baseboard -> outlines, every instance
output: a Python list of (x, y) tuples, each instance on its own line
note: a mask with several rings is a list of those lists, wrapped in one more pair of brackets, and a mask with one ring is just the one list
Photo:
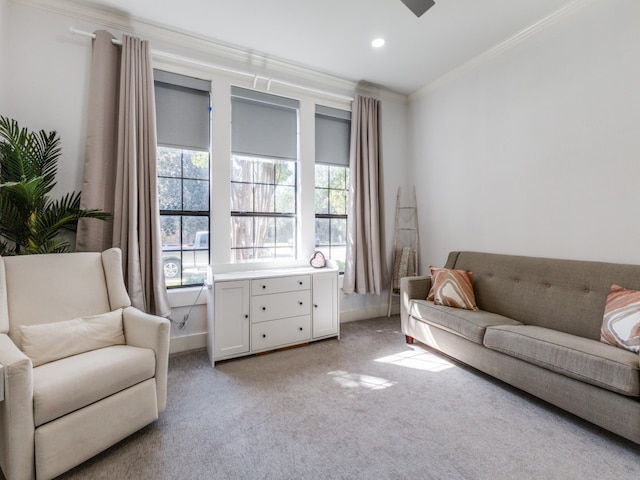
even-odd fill
[(176, 337), (172, 337), (170, 340), (170, 354), (188, 351), (207, 347), (206, 346), (207, 338), (207, 333), (205, 332), (200, 333)]
[[(170, 338), (170, 354), (177, 353), (203, 348), (206, 348), (207, 336), (206, 332), (192, 334)], [(387, 305), (377, 305), (364, 308), (360, 308), (352, 310), (340, 312), (340, 323), (343, 323), (380, 317), (387, 315)], [(392, 314), (399, 314), (399, 305), (394, 304), (392, 308)]]

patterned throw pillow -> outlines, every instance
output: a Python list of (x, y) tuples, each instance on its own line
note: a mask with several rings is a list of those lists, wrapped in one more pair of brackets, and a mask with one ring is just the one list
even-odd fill
[(432, 280), (432, 286), (427, 299), (433, 301), (437, 305), (441, 305), (477, 311), (478, 309), (475, 302), (475, 298), (472, 281), (472, 272), (441, 268), (430, 267)]
[(640, 352), (640, 291), (626, 289), (617, 285), (612, 285), (609, 293), (607, 299), (601, 332), (601, 341), (605, 343), (629, 350), (635, 352)]

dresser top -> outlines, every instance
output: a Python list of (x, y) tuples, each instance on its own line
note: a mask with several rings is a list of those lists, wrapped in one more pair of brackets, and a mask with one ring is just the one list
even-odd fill
[(338, 272), (338, 270), (330, 267), (317, 268), (309, 267), (292, 267), (290, 268), (279, 268), (259, 270), (241, 271), (221, 273), (217, 273), (213, 275), (213, 281), (228, 281), (248, 279), (270, 278), (296, 275), (313, 274), (325, 272)]

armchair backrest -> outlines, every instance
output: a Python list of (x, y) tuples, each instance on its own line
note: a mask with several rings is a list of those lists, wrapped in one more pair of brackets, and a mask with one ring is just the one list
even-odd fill
[(18, 347), (22, 347), (20, 330), (17, 326), (50, 323), (103, 313), (132, 305), (124, 284), (122, 272), (121, 253), (119, 249), (113, 248), (103, 252), (81, 252), (62, 254), (50, 254), (0, 257), (0, 331), (7, 334)]

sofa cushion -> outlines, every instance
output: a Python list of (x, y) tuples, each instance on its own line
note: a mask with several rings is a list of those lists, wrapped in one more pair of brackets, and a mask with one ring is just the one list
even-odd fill
[(640, 396), (640, 367), (638, 354), (608, 345), (601, 342), (533, 325), (502, 325), (487, 328), (484, 338), (484, 346), (550, 370), (584, 382), (604, 388), (608, 390), (630, 396)]
[(114, 345), (120, 345), (125, 343), (122, 321), (122, 308), (112, 312), (57, 322), (32, 325), (21, 325), (22, 350), (32, 361), (34, 367), (63, 358), (92, 350)]
[(619, 264), (493, 254), (476, 252), (452, 252), (445, 267), (473, 271), (474, 289), (477, 304), (480, 309), (497, 313), (529, 325), (536, 325), (599, 341), (606, 299), (612, 284), (622, 285), (626, 288), (640, 290), (640, 266)]
[(436, 305), (442, 305), (471, 310), (477, 311), (473, 287), (473, 279), (472, 272), (468, 271), (430, 267), (432, 279), (432, 286), (427, 298), (427, 300), (433, 300)]
[(633, 352), (640, 352), (640, 291), (634, 290), (629, 290), (614, 284), (611, 287), (607, 300), (604, 314), (600, 340), (605, 343), (619, 347), (624, 348)]
[(33, 369), (34, 401), (34, 423), (38, 426), (93, 403), (155, 376), (155, 355), (153, 350), (125, 345), (117, 345), (79, 354), (42, 365)]
[(486, 328), (490, 326), (501, 325), (523, 325), (519, 322), (499, 315), (484, 311), (473, 311), (439, 305), (427, 300), (412, 300), (409, 314), (413, 317), (463, 337), (475, 343), (482, 344)]

